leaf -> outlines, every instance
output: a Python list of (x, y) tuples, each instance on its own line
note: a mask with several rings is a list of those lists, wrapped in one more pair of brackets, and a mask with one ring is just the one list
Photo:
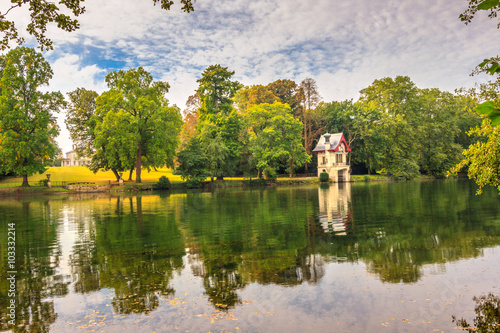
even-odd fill
[(480, 104), (476, 107), (476, 111), (477, 113), (486, 115), (495, 110), (494, 103), (493, 101), (488, 101)]
[(500, 5), (500, 4), (499, 0), (486, 0), (482, 2), (477, 6), (478, 11), (479, 10), (487, 10), (499, 5)]

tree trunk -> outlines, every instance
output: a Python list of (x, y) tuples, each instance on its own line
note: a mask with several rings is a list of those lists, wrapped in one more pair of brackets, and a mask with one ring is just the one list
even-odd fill
[(28, 187), (30, 186), (28, 182), (28, 176), (29, 175), (25, 174), (23, 176), (23, 182), (21, 186), (24, 187)]
[(136, 181), (137, 183), (141, 183), (141, 165), (142, 161), (141, 158), (142, 154), (141, 149), (141, 142), (139, 141), (137, 152), (136, 163)]
[(128, 181), (132, 181), (133, 172), (135, 168), (133, 166), (130, 170)]
[(289, 177), (292, 178), (293, 176), (293, 167), (294, 163), (293, 159), (291, 159), (290, 164), (290, 170)]
[(116, 181), (119, 182), (120, 178), (120, 177), (116, 169), (114, 168), (111, 169), (115, 176), (116, 177)]
[(219, 175), (215, 178), (218, 180), (223, 180), (223, 175)]

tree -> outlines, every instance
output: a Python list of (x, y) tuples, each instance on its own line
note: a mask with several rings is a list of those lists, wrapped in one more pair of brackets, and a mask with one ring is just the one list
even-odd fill
[(179, 174), (189, 187), (199, 187), (204, 180), (211, 175), (206, 168), (209, 162), (201, 147), (199, 139), (193, 136), (189, 142), (186, 148), (177, 153), (177, 160), (179, 164), (175, 171), (177, 175)]
[(99, 96), (97, 92), (83, 88), (78, 88), (68, 94), (70, 101), (67, 111), (65, 121), (66, 126), (70, 134), (70, 138), (77, 148), (76, 150), (79, 156), (90, 156), (93, 154), (94, 138), (93, 129), (91, 121), (92, 116), (95, 114), (96, 104), (96, 98)]
[(364, 108), (371, 110), (377, 116), (371, 124), (376, 127), (376, 131), (371, 132), (378, 139), (372, 142), (376, 143), (382, 158), (377, 163), (388, 173), (397, 179), (410, 179), (416, 177), (419, 171), (418, 163), (419, 141), (420, 143), (419, 131), (421, 103), (418, 94), (418, 89), (408, 76), (399, 76), (394, 79), (386, 78), (376, 80), (368, 87), (362, 90), (360, 100)]
[(245, 116), (249, 138), (249, 149), (256, 161), (256, 166), (259, 171), (259, 176), (263, 170), (267, 169), (275, 173), (281, 163), (286, 163), (291, 177), (295, 168), (301, 166), (312, 158), (306, 153), (302, 143), (301, 133), (302, 129), (302, 123), (293, 117), (289, 106), (281, 103), (276, 102), (272, 104), (262, 104), (251, 107)]
[(233, 110), (232, 103), (232, 99), (236, 92), (243, 86), (237, 81), (232, 81), (231, 79), (235, 72), (233, 71), (229, 71), (227, 67), (222, 67), (220, 64), (208, 66), (203, 73), (201, 78), (196, 81), (200, 84), (197, 90), (201, 103), (199, 111), (200, 115), (200, 120), (207, 120), (213, 123), (217, 123), (217, 118), (221, 116), (226, 116)]
[[(85, 12), (85, 8), (82, 4), (84, 0), (63, 0), (59, 1), (61, 9), (54, 3), (43, 0), (11, 0), (11, 7), (4, 13), (0, 13), (0, 30), (5, 34), (0, 43), (2, 51), (9, 48), (9, 41), (14, 40), (19, 44), (23, 43), (24, 39), (19, 35), (15, 22), (7, 19), (7, 14), (14, 9), (24, 6), (29, 6), (30, 17), (31, 21), (27, 27), (27, 32), (36, 38), (41, 49), (53, 49), (52, 42), (46, 35), (47, 25), (51, 23), (56, 23), (59, 28), (65, 31), (70, 32), (79, 28), (79, 24), (76, 18)], [(197, 0), (180, 0), (183, 11), (190, 12), (194, 10), (193, 3)], [(170, 10), (173, 0), (152, 0), (155, 6), (158, 2), (163, 10)], [(66, 14), (69, 10), (73, 16)]]
[[(235, 173), (237, 164), (239, 160), (241, 152), (240, 143), (238, 139), (240, 131), (240, 121), (238, 115), (234, 109), (232, 99), (236, 93), (242, 86), (239, 82), (231, 80), (235, 71), (230, 71), (225, 67), (218, 65), (209, 66), (202, 74), (202, 77), (198, 80), (199, 86), (197, 92), (200, 98), (201, 104), (199, 110), (198, 133), (201, 133), (204, 126), (211, 124), (215, 125), (223, 140), (224, 144), (228, 149), (228, 153), (223, 168), (225, 175), (231, 175)], [(216, 178), (222, 179), (222, 174)]]
[(44, 173), (46, 161), (51, 159), (57, 154), (57, 146), (55, 139), (59, 131), (53, 113), (58, 112), (65, 104), (62, 94), (58, 92), (40, 92), (40, 87), (47, 85), (53, 74), (49, 64), (42, 55), (31, 48), (19, 47), (0, 57), (0, 171), (6, 173), (12, 172), (23, 176), (22, 186), (29, 186), (28, 176), (37, 172)]
[[(178, 136), (182, 122), (180, 111), (177, 107), (170, 107), (164, 95), (169, 89), (168, 83), (159, 81), (154, 83), (150, 73), (141, 67), (125, 71), (121, 70), (109, 73), (106, 77), (106, 81), (110, 90), (98, 97), (96, 112), (94, 119), (98, 125), (104, 126), (105, 118), (110, 112), (116, 114), (110, 119), (111, 123), (122, 118), (131, 124), (128, 133), (134, 133), (121, 143), (129, 142), (133, 136), (136, 141), (135, 167), (136, 173), (136, 182), (141, 182), (141, 172), (143, 164), (147, 167), (158, 167), (165, 164), (172, 166), (175, 152), (178, 142)], [(107, 141), (103, 137), (113, 132), (104, 131), (98, 133), (101, 137), (96, 135), (96, 142), (108, 142), (114, 138), (110, 136)], [(110, 156), (115, 152), (106, 152), (106, 145), (100, 147), (102, 155)], [(123, 166), (130, 163), (122, 163)]]
[(186, 107), (183, 112), (184, 120), (183, 126), (180, 135), (180, 147), (184, 149), (191, 138), (197, 135), (197, 130), (199, 115), (199, 109), (201, 105), (199, 96), (196, 92), (194, 95), (188, 97), (188, 99), (186, 103)]
[(204, 126), (200, 135), (200, 142), (203, 151), (208, 160), (209, 170), (211, 177), (212, 182), (214, 177), (215, 176), (219, 178), (223, 176), (224, 172), (224, 168), (226, 160), (228, 153), (228, 149), (225, 145), (222, 137), (220, 132), (218, 132), (216, 126), (209, 123)]
[[(321, 118), (317, 117), (317, 113), (313, 113), (313, 111), (321, 100), (321, 96), (319, 94), (317, 84), (315, 80), (311, 78), (306, 78), (300, 84), (299, 88), (303, 109), (302, 120), (304, 128), (303, 129), (303, 136), (305, 152), (309, 155), (311, 152), (313, 143), (317, 138), (323, 129), (324, 127), (319, 124)], [(306, 173), (308, 169), (308, 164), (306, 161), (305, 167)]]

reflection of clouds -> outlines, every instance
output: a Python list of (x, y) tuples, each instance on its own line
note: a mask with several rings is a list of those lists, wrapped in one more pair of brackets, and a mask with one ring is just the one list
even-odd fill
[(352, 220), (352, 216), (350, 208), (351, 192), (351, 183), (337, 183), (324, 188), (320, 187), (318, 190), (319, 206), (319, 219), (321, 226), (325, 233), (333, 233), (337, 235), (346, 235), (348, 227)]

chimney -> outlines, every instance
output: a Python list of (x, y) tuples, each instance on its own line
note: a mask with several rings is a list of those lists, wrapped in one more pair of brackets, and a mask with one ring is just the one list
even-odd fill
[(331, 134), (327, 133), (323, 135), (325, 139), (325, 150), (328, 151), (330, 149), (331, 145), (330, 140)]

